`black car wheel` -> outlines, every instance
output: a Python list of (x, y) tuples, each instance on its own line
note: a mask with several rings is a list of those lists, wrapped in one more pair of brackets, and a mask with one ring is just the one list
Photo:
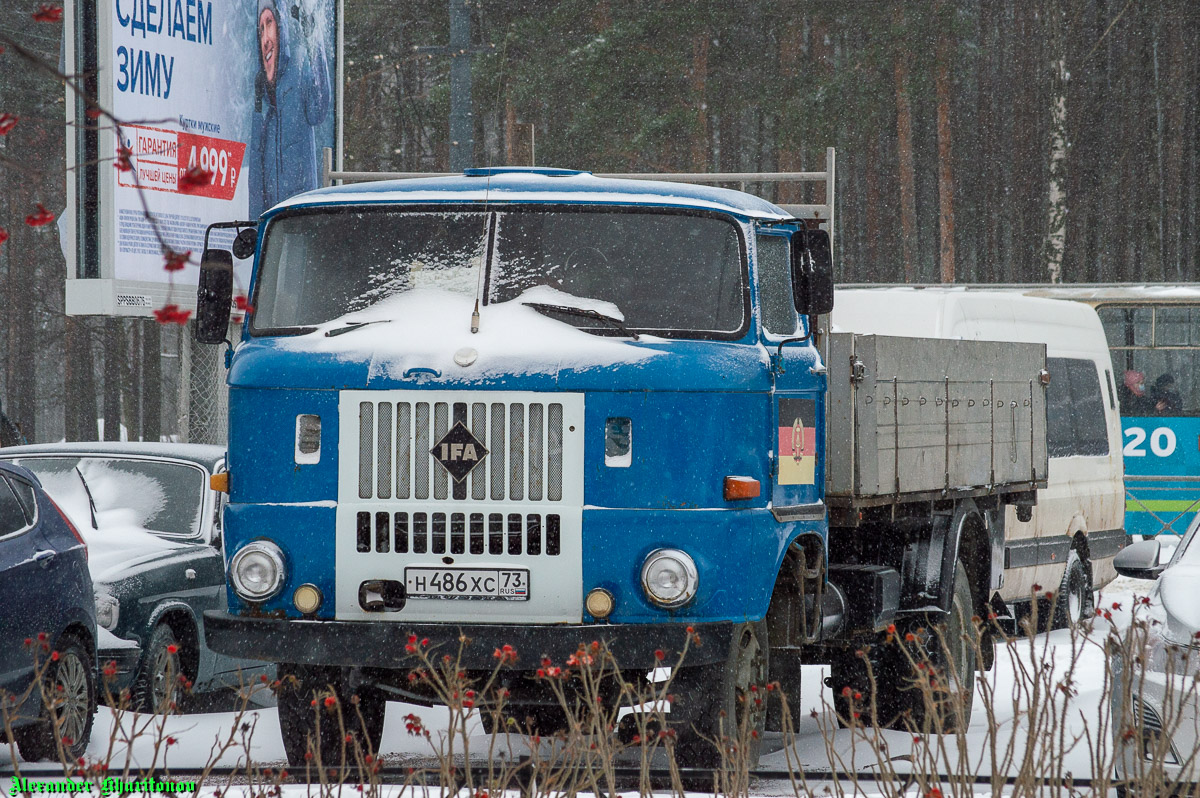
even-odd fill
[(79, 641), (73, 638), (64, 638), (56, 649), (58, 656), (48, 662), (44, 674), (44, 680), (42, 720), (32, 725), (13, 730), (13, 736), (22, 757), (30, 761), (58, 758), (55, 730), (56, 720), (64, 753), (71, 762), (82, 756), (88, 745), (96, 707), (95, 678), (93, 668), (94, 658)]
[(345, 741), (348, 734), (364, 754), (377, 752), (381, 743), (386, 705), (384, 693), (366, 685), (353, 690), (346, 685), (345, 672), (339, 668), (280, 663), (278, 667), (280, 686), (278, 694), (278, 716), (287, 759), (291, 766), (300, 767), (309, 764), (330, 767), (352, 766), (356, 761), (354, 745)]
[(143, 656), (131, 692), (132, 707), (137, 711), (170, 714), (178, 712), (185, 692), (179, 676), (184, 675), (177, 640), (171, 628), (164, 623), (155, 628)]
[(1082, 622), (1092, 611), (1092, 582), (1089, 570), (1076, 549), (1072, 549), (1069, 554), (1063, 578), (1058, 595), (1054, 602), (1054, 628), (1066, 628)]

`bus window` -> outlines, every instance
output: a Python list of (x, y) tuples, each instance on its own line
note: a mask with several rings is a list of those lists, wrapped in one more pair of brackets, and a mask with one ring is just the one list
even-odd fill
[(1126, 417), (1171, 416), (1200, 416), (1200, 306), (1177, 304), (1174, 305), (1102, 306), (1097, 309), (1105, 330), (1115, 370), (1122, 415)]
[(1146, 306), (1127, 307), (1117, 306), (1100, 306), (1097, 310), (1106, 333), (1110, 349), (1126, 347), (1142, 347), (1151, 345), (1153, 318), (1153, 308)]

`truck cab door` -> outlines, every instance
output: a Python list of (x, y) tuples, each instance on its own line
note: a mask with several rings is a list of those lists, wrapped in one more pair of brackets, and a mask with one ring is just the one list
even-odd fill
[(789, 229), (761, 230), (756, 240), (758, 304), (762, 328), (762, 344), (770, 354), (774, 388), (771, 399), (772, 507), (780, 520), (814, 520), (824, 517), (823, 493), (824, 467), (818, 453), (823, 451), (824, 421), (821, 402), (825, 384), (824, 368), (811, 341), (787, 341), (807, 334), (807, 320), (797, 313), (793, 294)]

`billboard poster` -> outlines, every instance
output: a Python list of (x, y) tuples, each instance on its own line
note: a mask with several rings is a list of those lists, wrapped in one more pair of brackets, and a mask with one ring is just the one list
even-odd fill
[[(102, 268), (102, 276), (124, 283), (162, 283), (168, 281), (160, 235), (171, 251), (192, 253), (191, 263), (173, 276), (177, 286), (195, 286), (205, 227), (212, 222), (251, 219), (286, 197), (319, 186), (321, 148), (335, 146), (336, 0), (107, 0), (111, 7), (98, 17), (110, 35), (101, 35), (100, 60), (113, 115), (123, 122), (114, 136), (115, 179), (101, 181), (111, 187), (111, 197), (98, 202), (110, 269)], [(233, 231), (214, 232), (214, 241), (230, 241)], [(248, 262), (239, 267), (239, 282), (245, 288)]]

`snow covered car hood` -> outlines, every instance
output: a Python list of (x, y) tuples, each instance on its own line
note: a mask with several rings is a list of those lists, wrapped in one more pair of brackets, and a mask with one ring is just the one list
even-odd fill
[(171, 541), (136, 527), (108, 527), (100, 529), (82, 529), (89, 548), (89, 569), (96, 584), (108, 584), (130, 578), (146, 571), (159, 567), (166, 561), (194, 556), (197, 544)]

